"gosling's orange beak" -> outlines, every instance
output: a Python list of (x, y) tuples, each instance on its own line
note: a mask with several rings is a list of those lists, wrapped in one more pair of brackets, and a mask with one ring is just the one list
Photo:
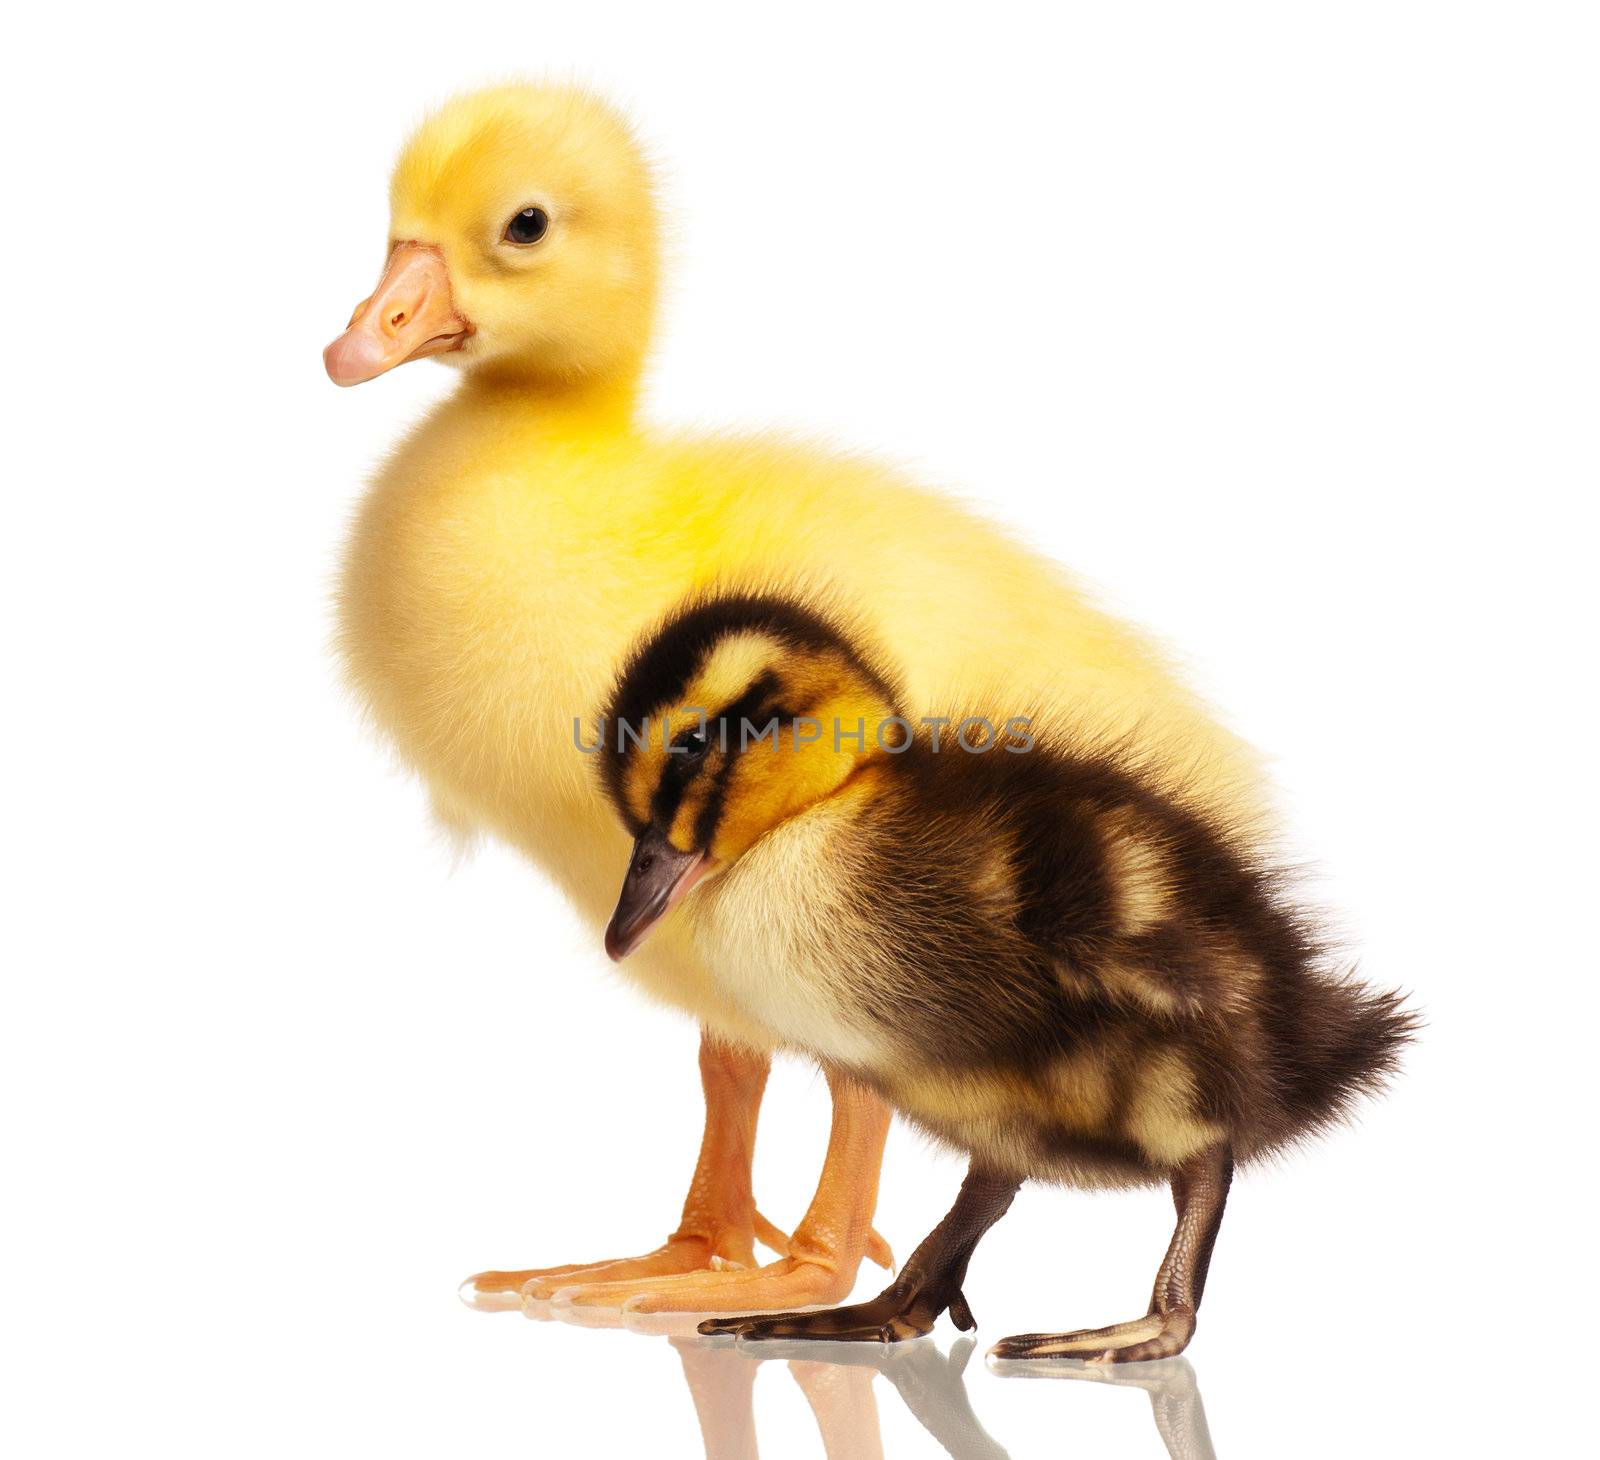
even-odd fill
[(357, 307), (346, 330), (323, 351), (326, 371), (336, 385), (349, 386), (367, 381), (408, 360), (459, 349), (474, 328), (454, 307), (449, 276), (441, 250), (433, 246), (405, 241), (394, 248), (375, 292)]

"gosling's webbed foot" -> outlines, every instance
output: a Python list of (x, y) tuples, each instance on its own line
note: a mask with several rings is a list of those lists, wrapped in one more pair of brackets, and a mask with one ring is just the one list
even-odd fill
[(617, 1307), (629, 1316), (742, 1310), (755, 1313), (781, 1305), (821, 1305), (839, 1301), (853, 1284), (856, 1265), (854, 1259), (823, 1263), (787, 1257), (761, 1267), (705, 1271), (653, 1279), (578, 1284), (557, 1290), (553, 1297), (556, 1308)]
[[(828, 1302), (836, 1300), (841, 1279), (847, 1292), (855, 1271), (831, 1276), (817, 1265), (787, 1256), (790, 1238), (757, 1214), (756, 1237), (782, 1255), (777, 1262), (762, 1266), (756, 1264), (747, 1238), (742, 1247), (673, 1238), (665, 1247), (639, 1258), (521, 1275), (520, 1298), (526, 1305), (556, 1301), (568, 1306), (623, 1308), (642, 1313), (713, 1311), (740, 1306), (763, 1307), (782, 1302)], [(893, 1258), (885, 1240), (874, 1231), (869, 1231), (865, 1257), (881, 1266), (892, 1266)], [(742, 1251), (738, 1259), (722, 1255), (729, 1250)], [(840, 1274), (848, 1264), (842, 1257), (838, 1264)]]
[(1018, 1335), (1001, 1340), (989, 1352), (996, 1361), (1020, 1361), (1066, 1359), (1098, 1364), (1147, 1362), (1176, 1356), (1186, 1348), (1195, 1330), (1195, 1313), (1176, 1309), (1166, 1313), (1153, 1312), (1140, 1319), (1098, 1329)]
[(732, 1335), (745, 1340), (799, 1340), (891, 1343), (930, 1334), (940, 1314), (948, 1309), (959, 1326), (970, 1329), (974, 1325), (969, 1308), (959, 1291), (947, 1299), (922, 1286), (897, 1282), (873, 1299), (863, 1303), (818, 1311), (772, 1313), (712, 1319), (700, 1324), (698, 1331), (707, 1336)]
[[(582, 1284), (656, 1278), (708, 1270), (719, 1263), (715, 1244), (702, 1239), (674, 1237), (657, 1249), (639, 1256), (537, 1269), (488, 1271), (474, 1275), (461, 1285), (459, 1296), (468, 1306), (484, 1310), (523, 1308), (525, 1299), (545, 1299), (561, 1288)], [(743, 1244), (748, 1251), (748, 1237)]]

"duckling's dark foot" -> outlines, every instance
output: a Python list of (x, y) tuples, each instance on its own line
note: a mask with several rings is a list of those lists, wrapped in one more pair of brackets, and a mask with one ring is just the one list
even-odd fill
[(739, 1316), (708, 1320), (698, 1326), (699, 1333), (710, 1336), (731, 1334), (746, 1340), (798, 1339), (889, 1343), (930, 1334), (939, 1315), (948, 1308), (954, 1316), (958, 1308), (966, 1321), (959, 1326), (973, 1327), (970, 1311), (959, 1291), (948, 1298), (913, 1283), (903, 1287), (899, 1280), (874, 1299), (863, 1303), (826, 1310)]
[(1170, 1179), (1178, 1222), (1157, 1277), (1148, 1312), (1143, 1318), (1100, 1329), (1019, 1335), (1001, 1341), (989, 1353), (999, 1361), (1071, 1359), (1097, 1363), (1134, 1363), (1165, 1359), (1183, 1352), (1191, 1338), (1232, 1176), (1233, 1164), (1230, 1150), (1222, 1144), (1201, 1151), (1174, 1170)]
[(1153, 1313), (1136, 1320), (1099, 1329), (1019, 1335), (1003, 1339), (990, 1350), (991, 1358), (1001, 1361), (1069, 1359), (1098, 1363), (1133, 1363), (1165, 1359), (1183, 1352), (1195, 1331), (1195, 1315), (1191, 1312), (1173, 1312), (1165, 1314)]
[(708, 1320), (698, 1325), (701, 1335), (732, 1335), (751, 1340), (803, 1339), (889, 1343), (930, 1333), (939, 1315), (948, 1310), (958, 1327), (969, 1330), (977, 1325), (961, 1289), (971, 1251), (986, 1230), (1009, 1208), (1020, 1181), (974, 1169), (969, 1172), (952, 1210), (910, 1257), (898, 1278), (876, 1298), (864, 1303), (820, 1311), (758, 1314)]

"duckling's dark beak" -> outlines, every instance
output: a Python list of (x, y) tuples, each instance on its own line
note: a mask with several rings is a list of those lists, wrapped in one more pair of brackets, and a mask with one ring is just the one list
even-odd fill
[(627, 957), (656, 923), (714, 867), (713, 859), (703, 851), (683, 852), (674, 847), (663, 830), (652, 827), (637, 839), (616, 909), (605, 933), (605, 950), (615, 962)]

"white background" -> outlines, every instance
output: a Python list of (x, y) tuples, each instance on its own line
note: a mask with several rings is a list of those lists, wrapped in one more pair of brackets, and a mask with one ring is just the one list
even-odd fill
[[(674, 1222), (699, 1133), (694, 1030), (636, 1000), (533, 870), (493, 846), (453, 873), (418, 790), (361, 731), (328, 654), (330, 576), (370, 464), (452, 377), (431, 363), (340, 393), (318, 360), (381, 264), (388, 164), (427, 104), (506, 73), (577, 75), (629, 104), (662, 160), (675, 260), (650, 409), (663, 422), (802, 424), (961, 488), (1174, 643), (1233, 723), (1271, 752), (1296, 835), (1376, 982), (1410, 987), (1431, 1021), (1398, 1089), (1354, 1130), (1236, 1184), (1192, 1358), (1220, 1456), (1577, 1451), (1592, 1349), (1594, 722), (1591, 687), (1597, 372), (1596, 41), (1591, 7), (1517, 3), (889, 8), (457, 4), (56, 8), (13, 15), (5, 58), (5, 603), (7, 901), (3, 1023), (5, 1412), (12, 1453), (701, 1455), (679, 1362), (662, 1340), (468, 1313), (454, 1286), (476, 1268), (616, 1255), (656, 1244)], [(1171, 1222), (1164, 1198), (1028, 1190), (976, 1258), (969, 1286), (985, 1343), (1016, 1330), (1115, 1321), (1140, 1309)], [(996, 1377), (977, 1359), (965, 1375), (974, 1410), (1011, 1456), (1164, 1454), (1143, 1397)], [(785, 1224), (802, 1212), (820, 1161), (827, 1101), (816, 1075), (790, 1064), (773, 1078), (758, 1157), (758, 1198)], [(947, 1206), (960, 1168), (900, 1130), (891, 1139), (879, 1222), (903, 1256)], [(820, 1455), (816, 1429), (780, 1362), (755, 1384), (762, 1455)], [(941, 1454), (883, 1379), (876, 1384), (886, 1454)]]

